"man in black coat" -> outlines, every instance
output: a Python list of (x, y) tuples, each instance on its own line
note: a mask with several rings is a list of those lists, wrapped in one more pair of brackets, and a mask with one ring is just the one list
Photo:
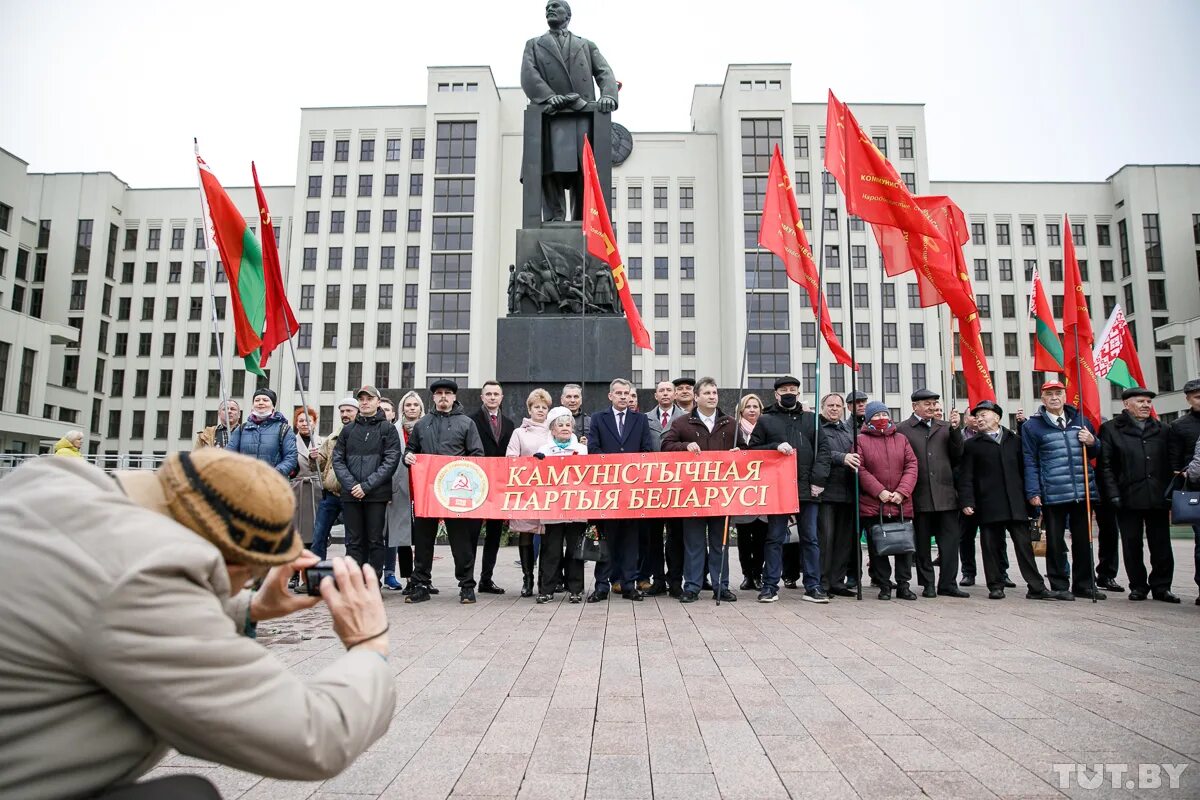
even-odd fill
[[(592, 414), (588, 454), (647, 453), (658, 449), (645, 415), (629, 409), (633, 387), (629, 381), (618, 378), (611, 381), (609, 395), (610, 407)], [(603, 520), (602, 529), (609, 548), (609, 561), (596, 562), (594, 591), (586, 598), (589, 603), (604, 601), (608, 598), (611, 582), (621, 582), (623, 599), (641, 601), (644, 595), (637, 587), (638, 521), (631, 518)]]
[[(1117, 417), (1103, 424), (1100, 430), (1101, 443), (1098, 474), (1103, 493), (1116, 510), (1125, 561), (1125, 567), (1130, 583), (1130, 600), (1141, 601), (1151, 593), (1156, 600), (1178, 604), (1181, 600), (1170, 591), (1173, 575), (1173, 554), (1170, 539), (1169, 504), (1164, 495), (1172, 479), (1167, 444), (1167, 427), (1151, 415), (1154, 392), (1140, 387), (1126, 389), (1122, 394), (1125, 410)], [(1147, 578), (1142, 548), (1143, 530), (1150, 549), (1151, 571)]]
[(830, 472), (830, 447), (824, 435), (818, 435), (816, 413), (804, 411), (799, 399), (800, 381), (792, 376), (782, 376), (774, 382), (776, 402), (764, 409), (764, 418), (770, 418), (796, 454), (799, 509), (796, 515), (799, 543), (784, 544), (782, 573), (786, 587), (794, 588), (802, 573), (806, 601), (827, 604), (829, 597), (822, 587), (820, 548), (818, 538), (818, 498), (826, 487)]
[[(501, 384), (495, 381), (486, 381), (481, 390), (481, 408), (470, 416), (479, 433), (485, 457), (505, 457), (515, 426), (512, 420), (501, 413), (503, 390)], [(493, 583), (493, 575), (498, 553), (504, 520), (470, 520), (473, 546), (477, 548), (481, 532), (485, 530), (484, 549), (478, 585), (479, 593), (503, 594), (504, 590)], [(533, 554), (521, 552), (522, 566), (528, 559), (530, 575), (532, 571)]]
[(1006, 534), (1011, 534), (1019, 568), (1028, 587), (1027, 599), (1064, 599), (1047, 591), (1045, 582), (1037, 567), (1033, 552), (1024, 491), (1022, 442), (1019, 436), (1000, 425), (1003, 411), (995, 402), (985, 400), (978, 403), (972, 413), (975, 418), (976, 434), (965, 442), (962, 459), (957, 476), (957, 492), (963, 515), (979, 524), (984, 573), (990, 599), (1004, 599), (1006, 582), (1005, 568)]
[[(897, 424), (898, 432), (908, 438), (918, 459), (918, 481), (913, 495), (916, 542), (915, 563), (924, 598), (946, 596), (964, 598), (970, 595), (958, 587), (959, 543), (959, 507), (955, 489), (954, 475), (962, 455), (964, 440), (961, 431), (943, 420), (934, 418), (941, 395), (922, 387), (911, 394), (913, 416)], [(935, 579), (930, 538), (937, 540), (941, 568)]]
[[(456, 398), (458, 387), (455, 381), (443, 378), (433, 382), (430, 387), (434, 408), (415, 424), (409, 437), (403, 459), (405, 465), (412, 468), (419, 454), (479, 457), (485, 453), (476, 425), (466, 416)], [(413, 529), (414, 567), (412, 579), (413, 587), (405, 603), (419, 603), (430, 599), (432, 565), (439, 518), (416, 517)], [(460, 589), (460, 604), (476, 603), (474, 569), (475, 549), (467, 519), (446, 518), (444, 522)]]
[[(1193, 379), (1186, 382), (1183, 387), (1183, 392), (1190, 409), (1171, 424), (1168, 434), (1168, 449), (1170, 465), (1173, 472), (1181, 475), (1192, 459), (1197, 441), (1200, 437), (1200, 379)], [(1200, 588), (1200, 525), (1193, 525), (1195, 542), (1194, 557), (1194, 580)], [(1189, 482), (1188, 489), (1200, 489), (1200, 485)], [(1195, 603), (1200, 606), (1200, 596)], [(1180, 488), (1177, 482), (1175, 488)]]
[(833, 392), (821, 399), (821, 431), (830, 448), (830, 473), (824, 490), (819, 498), (818, 532), (821, 555), (821, 584), (824, 592), (837, 596), (854, 596), (855, 592), (846, 586), (846, 577), (857, 579), (861, 561), (856, 522), (855, 474), (862, 458), (854, 451), (853, 432), (844, 418), (845, 406), (841, 396)]
[(374, 386), (364, 385), (358, 393), (359, 412), (355, 420), (346, 425), (338, 436), (332, 458), (332, 466), (341, 486), (342, 515), (346, 533), (346, 554), (358, 563), (369, 562), (382, 579), (385, 566), (389, 563), (385, 532), (387, 504), (392, 500), (392, 479), (401, 458), (401, 445), (397, 430), (387, 419), (380, 407), (381, 394)]

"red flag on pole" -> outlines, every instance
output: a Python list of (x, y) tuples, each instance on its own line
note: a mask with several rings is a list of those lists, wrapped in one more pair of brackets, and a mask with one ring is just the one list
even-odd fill
[(1064, 375), (1066, 379), (1068, 403), (1076, 407), (1098, 430), (1101, 424), (1099, 395), (1093, 358), (1094, 335), (1084, 289), (1077, 261), (1069, 219), (1064, 215), (1063, 231), (1064, 243), (1064, 295), (1063, 316)]
[(259, 210), (265, 286), (265, 325), (262, 337), (260, 366), (266, 367), (269, 356), (277, 346), (291, 337), (298, 329), (296, 318), (286, 296), (272, 220), (264, 193), (261, 187), (254, 162), (252, 162), (252, 171)]
[(856, 215), (864, 220), (940, 239), (948, 239), (947, 235), (938, 229), (918, 205), (894, 167), (863, 132), (850, 110), (829, 91), (826, 130), (825, 167), (835, 178), (845, 193), (848, 213)]
[(649, 334), (643, 324), (626, 278), (626, 272), (616, 245), (616, 240), (600, 184), (590, 141), (585, 136), (583, 159), (583, 214), (582, 225), (587, 252), (608, 264), (635, 344), (641, 349), (652, 350)]
[(783, 261), (788, 277), (807, 291), (813, 310), (820, 309), (819, 315), (821, 332), (837, 362), (858, 369), (835, 335), (824, 294), (821, 290), (817, 268), (804, 229), (793, 191), (789, 173), (784, 164), (779, 146), (775, 144), (765, 194), (759, 238), (759, 245), (769, 250)]

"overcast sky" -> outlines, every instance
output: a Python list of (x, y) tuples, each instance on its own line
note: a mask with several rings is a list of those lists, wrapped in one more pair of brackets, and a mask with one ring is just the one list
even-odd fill
[[(632, 130), (688, 130), (693, 85), (722, 82), (728, 62), (791, 62), (794, 102), (822, 102), (829, 87), (847, 102), (924, 102), (932, 179), (1102, 180), (1125, 163), (1200, 163), (1200, 1), (1130, 0), (897, 2), (713, 0), (669, 3), (659, 0), (576, 0), (571, 30), (596, 42), (624, 84), (617, 120)], [(228, 185), (247, 183), (252, 157), (265, 183), (294, 183), (300, 106), (424, 104), (427, 65), (489, 64), (499, 85), (516, 85), (523, 42), (545, 29), (542, 2), (527, 0), (281, 2), (141, 0), (0, 0), (0, 146), (29, 161), (33, 171), (111, 171), (134, 187), (195, 185), (190, 140), (199, 136), (204, 156)]]

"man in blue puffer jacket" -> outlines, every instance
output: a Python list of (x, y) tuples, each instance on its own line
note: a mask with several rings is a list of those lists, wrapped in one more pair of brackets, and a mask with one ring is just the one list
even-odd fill
[(283, 477), (289, 479), (297, 469), (298, 463), (296, 440), (285, 417), (275, 410), (276, 394), (268, 388), (263, 387), (256, 390), (253, 397), (251, 413), (246, 421), (233, 431), (226, 448), (271, 464)]
[[(1046, 539), (1046, 570), (1051, 592), (1056, 599), (1071, 600), (1077, 597), (1104, 599), (1106, 595), (1096, 590), (1089, 535), (1092, 522), (1087, 513), (1085, 492), (1089, 491), (1093, 504), (1099, 501), (1093, 469), (1089, 467), (1085, 478), (1082, 446), (1087, 445), (1089, 458), (1099, 456), (1099, 444), (1092, 426), (1077, 409), (1066, 404), (1066, 388), (1059, 380), (1043, 383), (1041, 397), (1043, 405), (1024, 425), (1021, 432), (1025, 470), (1025, 496), (1031, 505), (1041, 508)], [(1071, 534), (1071, 557), (1074, 567), (1068, 566), (1064, 533), (1069, 526)]]

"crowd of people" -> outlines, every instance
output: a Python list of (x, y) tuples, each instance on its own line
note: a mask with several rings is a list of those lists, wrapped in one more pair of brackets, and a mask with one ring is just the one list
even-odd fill
[[(526, 397), (526, 415), (519, 423), (503, 414), (504, 388), (494, 380), (483, 384), (479, 409), (466, 412), (453, 379), (433, 381), (428, 412), (416, 391), (404, 393), (398, 409), (369, 384), (337, 404), (341, 430), (322, 440), (314, 408), (297, 408), (289, 426), (270, 389), (258, 389), (245, 422), (235, 402), (220, 408), (220, 426), (199, 432), (196, 445), (220, 445), (265, 461), (291, 480), (297, 501), (296, 528), (318, 558), (327, 556), (331, 528), (340, 517), (345, 526), (346, 554), (360, 564), (371, 564), (385, 589), (402, 592), (407, 603), (423, 603), (438, 593), (432, 574), (434, 544), (441, 525), (450, 546), (460, 603), (475, 603), (477, 593), (504, 594), (493, 577), (504, 528), (516, 540), (523, 596), (545, 604), (561, 593), (570, 602), (604, 602), (614, 593), (633, 601), (665, 595), (690, 604), (707, 591), (720, 602), (738, 600), (730, 585), (728, 542), (736, 541), (742, 577), (740, 588), (763, 602), (777, 601), (782, 585), (814, 604), (859, 595), (867, 581), (880, 599), (965, 598), (981, 576), (991, 600), (1014, 588), (1008, 557), (1010, 538), (1027, 599), (1068, 601), (1126, 591), (1116, 580), (1123, 554), (1131, 599), (1175, 602), (1170, 527), (1170, 492), (1200, 485), (1200, 379), (1184, 387), (1190, 410), (1168, 426), (1153, 415), (1153, 391), (1136, 387), (1123, 392), (1124, 411), (1097, 429), (1067, 401), (1063, 383), (1045, 382), (1036, 414), (1017, 409), (1008, 428), (1002, 407), (990, 400), (945, 416), (939, 393), (922, 387), (910, 395), (912, 413), (901, 420), (862, 392), (825, 395), (814, 412), (801, 403), (799, 379), (782, 375), (769, 398), (746, 392), (731, 415), (718, 407), (718, 387), (712, 378), (664, 380), (654, 388), (655, 408), (641, 413), (630, 381), (612, 380), (605, 408), (586, 414), (580, 385), (565, 385), (556, 404), (541, 387)], [(770, 448), (796, 456), (799, 511), (791, 515), (608, 519), (595, 523), (608, 555), (595, 565), (592, 589), (585, 595), (584, 564), (576, 558), (586, 521), (436, 519), (413, 517), (409, 468), (420, 454), (490, 458), (669, 451), (703, 452)], [(912, 522), (912, 551), (880, 555), (869, 529), (896, 521)], [(1033, 548), (1044, 543), (1045, 569), (1039, 571)], [(1094, 515), (1099, 541), (1098, 552), (1091, 546)], [(860, 542), (865, 539), (868, 553), (864, 577)], [(475, 559), (481, 541), (483, 550), (477, 581)], [(1143, 540), (1148, 543), (1150, 571), (1146, 571)]]

